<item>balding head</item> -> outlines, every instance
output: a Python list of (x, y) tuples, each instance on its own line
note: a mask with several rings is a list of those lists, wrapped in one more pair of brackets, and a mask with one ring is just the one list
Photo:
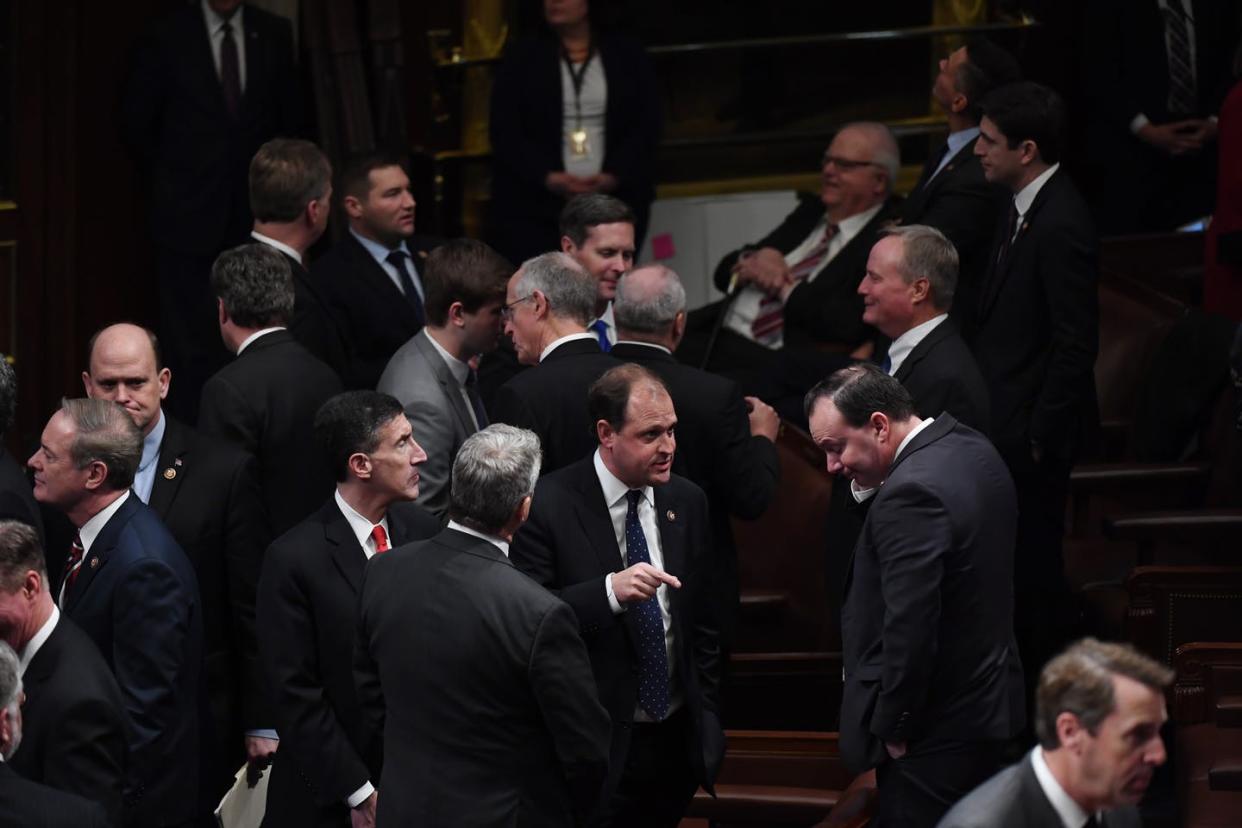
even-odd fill
[(671, 269), (659, 263), (638, 268), (623, 276), (619, 283), (613, 307), (619, 340), (631, 340), (658, 344), (673, 350), (680, 340), (685, 328), (685, 292), (678, 275)]
[(823, 157), (821, 198), (831, 221), (837, 222), (863, 212), (883, 203), (891, 194), (900, 166), (900, 152), (895, 138), (886, 125), (876, 122), (853, 122), (840, 128)]
[(88, 370), (82, 374), (85, 391), (89, 398), (110, 400), (121, 405), (146, 436), (160, 421), (161, 402), (168, 394), (171, 375), (169, 369), (162, 366), (158, 340), (150, 330), (128, 323), (120, 323), (102, 329), (91, 338), (88, 354)]

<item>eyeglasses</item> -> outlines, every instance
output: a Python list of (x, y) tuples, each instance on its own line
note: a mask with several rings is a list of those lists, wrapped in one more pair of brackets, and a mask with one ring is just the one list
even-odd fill
[(507, 322), (513, 318), (514, 312), (514, 307), (535, 297), (533, 293), (512, 302), (501, 307), (501, 317), (502, 321)]
[(833, 163), (841, 172), (846, 172), (867, 166), (880, 166), (876, 161), (852, 160), (826, 154), (822, 157), (822, 167), (827, 167)]

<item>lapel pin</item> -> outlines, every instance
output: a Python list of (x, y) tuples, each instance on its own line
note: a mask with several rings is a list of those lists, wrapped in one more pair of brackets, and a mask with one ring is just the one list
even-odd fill
[(674, 522), (676, 519), (676, 513), (671, 509), (666, 512), (666, 516), (669, 522)]
[(163, 476), (168, 480), (173, 480), (176, 476), (177, 473), (175, 469), (171, 467), (164, 470)]
[(175, 466), (179, 467), (183, 465), (181, 458), (175, 458), (174, 462), (174, 466)]
[(92, 557), (89, 563), (90, 569), (96, 569), (99, 564), (99, 557)]

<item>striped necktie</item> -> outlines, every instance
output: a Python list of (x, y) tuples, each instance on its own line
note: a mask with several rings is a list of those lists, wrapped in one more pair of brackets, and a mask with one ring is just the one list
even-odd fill
[[(752, 323), (751, 332), (755, 341), (771, 348), (779, 347), (783, 339), (783, 312), (784, 306), (779, 294), (765, 296), (760, 303), (756, 317)], [(796, 282), (800, 282), (817, 272), (824, 261), (832, 241), (838, 230), (837, 225), (827, 222), (821, 237), (811, 249), (796, 263), (790, 269), (791, 278)]]

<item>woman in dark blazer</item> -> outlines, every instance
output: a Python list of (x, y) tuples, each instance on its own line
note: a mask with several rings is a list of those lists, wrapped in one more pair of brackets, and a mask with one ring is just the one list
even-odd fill
[[(601, 29), (590, 20), (587, 0), (544, 0), (544, 30), (511, 46), (495, 77), (491, 102), (490, 132), (493, 157), (491, 244), (514, 263), (559, 247), (558, 215), (566, 200), (584, 192), (607, 192), (626, 202), (636, 214), (635, 242), (641, 244), (654, 191), (654, 166), (661, 119), (658, 87), (652, 62), (640, 44), (622, 35)], [(582, 111), (589, 119), (588, 106), (604, 92), (602, 148), (597, 137), (571, 172), (564, 163), (573, 151), (576, 106), (573, 94), (575, 76), (580, 78)], [(602, 66), (603, 89), (591, 64)]]

